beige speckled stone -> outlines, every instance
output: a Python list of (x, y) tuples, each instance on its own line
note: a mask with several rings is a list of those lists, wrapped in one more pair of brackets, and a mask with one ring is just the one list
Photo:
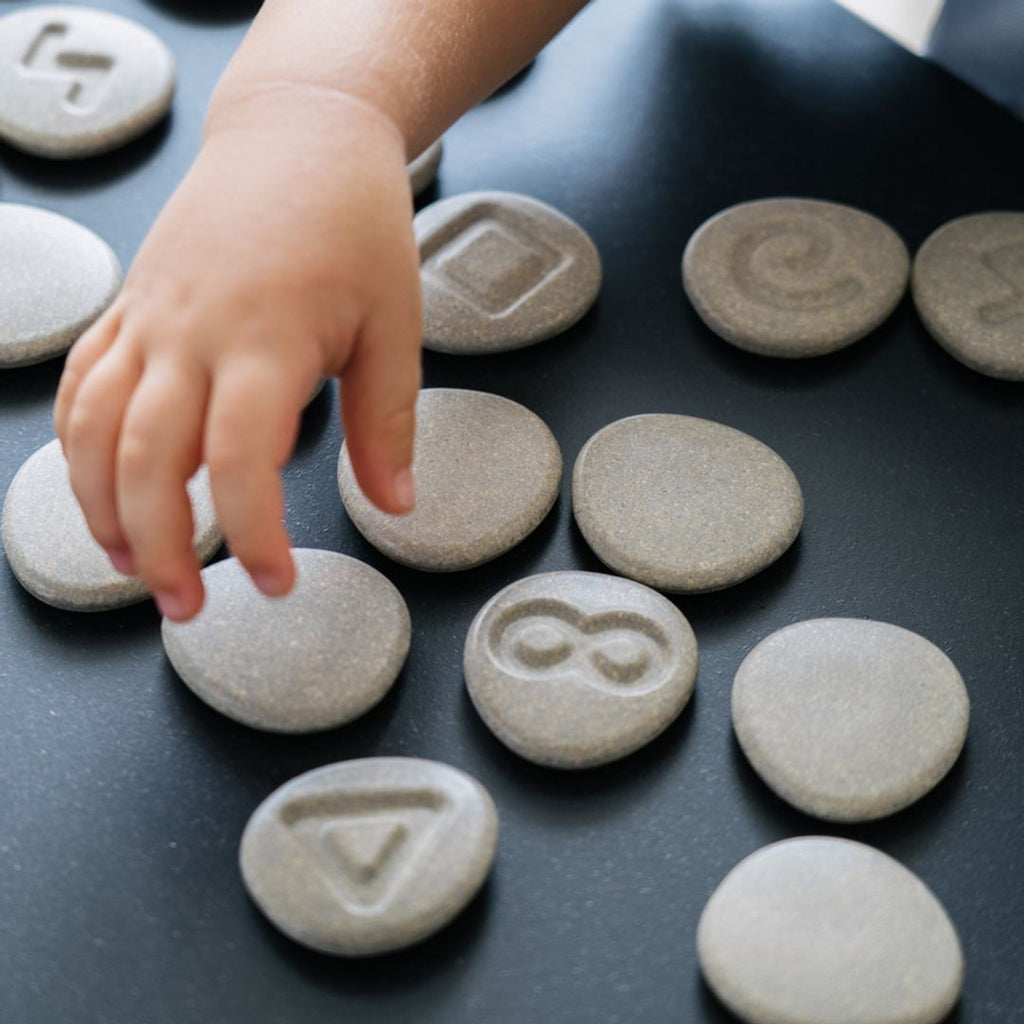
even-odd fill
[(496, 352), (523, 347), (553, 337), (576, 323), (591, 307), (599, 291), (602, 271), (599, 253), (590, 238), (578, 225), (555, 209), (530, 197), (504, 192), (474, 192), (438, 201), (417, 213), (414, 223), (420, 254), (424, 309), (424, 346), (435, 351), (466, 354)]
[[(3, 507), (2, 530), (3, 544), (10, 568), (21, 584), (38, 599), (57, 608), (79, 611), (98, 611), (127, 606), (144, 600), (150, 595), (140, 579), (121, 575), (114, 569), (102, 548), (93, 539), (70, 485), (67, 466), (58, 440), (53, 440), (29, 457), (12, 480)], [(201, 470), (189, 484), (196, 530), (194, 545), (201, 563), (210, 559), (224, 540), (216, 520), (206, 470)]]
[(0, 203), (0, 368), (33, 364), (65, 353), (81, 333), (96, 320), (117, 294), (122, 279), (118, 260), (106, 243), (87, 228), (49, 211), (17, 204)]
[(909, 257), (904, 243), (888, 225), (867, 213), (847, 206), (815, 200), (783, 198), (745, 202), (721, 212), (704, 223), (690, 239), (683, 256), (683, 285), (697, 312), (712, 331), (738, 347), (764, 356), (809, 357), (836, 351), (865, 336), (890, 315), (905, 291), (909, 269)]
[(732, 717), (738, 741), (756, 771), (779, 796), (806, 812), (832, 821), (855, 822), (882, 817), (906, 807), (932, 789), (956, 761), (965, 741), (969, 715), (969, 698), (958, 670), (941, 650), (915, 633), (893, 625), (868, 620), (836, 618), (802, 621), (771, 634), (750, 652), (738, 670), (732, 692)]
[(498, 825), (496, 809), (484, 788), (464, 772), (434, 761), (390, 757), (343, 762), (308, 772), (279, 788), (259, 806), (250, 819), (241, 840), (240, 865), (244, 882), (255, 903), (278, 928), (300, 943), (323, 952), (348, 956), (361, 956), (391, 951), (416, 943), (442, 928), (464, 908), (486, 880), (496, 852)]
[(563, 768), (584, 768), (607, 763), (635, 751), (662, 732), (678, 715), (692, 695), (698, 668), (697, 642), (684, 615), (663, 596), (633, 581), (596, 573), (565, 571), (532, 576), (507, 586), (483, 607), (470, 627), (464, 654), (465, 677), (472, 701), (491, 731), (516, 753), (541, 765)]
[(802, 837), (764, 847), (740, 862), (718, 886), (703, 911), (697, 930), (697, 952), (704, 978), (726, 1006), (748, 1024), (938, 1024), (957, 1002), (963, 981), (963, 955), (953, 924), (935, 896), (914, 874), (884, 853), (859, 843), (829, 837)]
[(375, 508), (358, 488), (345, 445), (342, 449), (338, 467), (339, 486), (344, 505), (357, 529), (372, 544), (393, 560), (418, 569), (441, 572), (467, 569), (489, 561), (515, 546), (540, 524), (556, 500), (561, 482), (562, 460), (556, 440), (541, 419), (520, 404), (496, 395), (460, 389), (430, 389), (420, 392), (417, 409), (418, 424), (413, 469), (417, 492), (417, 508), (407, 516), (390, 516)]
[(270, 600), (259, 593), (236, 558), (220, 562), (203, 570), (206, 599), (202, 613), (186, 624), (164, 619), (162, 632), (166, 653), (181, 678), (198, 697), (220, 712), (244, 724), (275, 732), (305, 732), (329, 728), (354, 720), (379, 702), (393, 685), (410, 647), (410, 618), (404, 601), (395, 587), (372, 567), (340, 553), (300, 548), (293, 552), (298, 578), (291, 594)]
[(439, 139), (429, 147), (408, 165), (408, 171), (413, 194), (418, 195), (427, 189), (435, 180), (439, 171), (443, 155), (443, 140)]
[(112, 150), (143, 134), (168, 112), (175, 87), (175, 61), (166, 46), (148, 29), (123, 17), (84, 6), (45, 5), (22, 7), (0, 19), (0, 139), (34, 155), (55, 158), (85, 157)]
[(915, 304), (929, 332), (949, 354), (975, 371), (993, 377), (1016, 381), (1024, 380), (1024, 212), (995, 212), (970, 215), (950, 222), (937, 229), (922, 245), (914, 261), (912, 286)]
[(799, 484), (786, 463), (770, 448), (738, 430), (710, 421), (673, 414), (647, 414), (616, 421), (596, 433), (581, 450), (573, 471), (573, 509), (577, 524), (594, 553), (612, 570), (666, 592), (697, 593), (720, 589), (747, 579), (779, 558), (795, 540), (803, 519), (803, 501)]

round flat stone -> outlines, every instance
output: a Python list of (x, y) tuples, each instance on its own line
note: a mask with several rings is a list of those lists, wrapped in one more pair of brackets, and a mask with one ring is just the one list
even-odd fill
[(381, 700), (398, 676), (410, 646), (410, 620), (406, 605), (396, 588), (375, 569), (353, 558), (328, 551), (301, 549), (293, 551), (298, 579), (290, 595), (270, 600), (259, 593), (236, 558), (222, 561), (202, 571), (207, 596), (202, 612), (184, 625), (164, 618), (162, 630), (165, 650), (178, 675), (199, 698), (217, 710), (243, 724), (270, 731), (296, 733), (330, 728), (358, 718)]
[(912, 284), (914, 302), (929, 332), (949, 354), (975, 371), (996, 378), (1018, 381), (1024, 380), (1024, 212), (992, 212), (966, 216), (943, 225), (926, 240), (915, 257)]
[(720, 884), (705, 907), (697, 929), (697, 951), (702, 972), (710, 987), (732, 1012), (751, 1024), (939, 1024), (958, 999), (965, 969), (960, 944), (951, 921), (935, 896), (913, 873), (888, 856), (868, 846), (837, 838), (805, 837), (785, 841), (762, 848), (739, 863)]
[(424, 311), (424, 346), (435, 351), (466, 354), (497, 352), (519, 348), (554, 337), (576, 323), (594, 303), (601, 284), (601, 263), (596, 247), (581, 227), (555, 209), (530, 197), (506, 192), (475, 192), (437, 201), (416, 214), (414, 225), (420, 253)]
[(778, 559), (794, 542), (803, 521), (803, 501), (799, 484), (788, 466), (772, 449), (738, 430), (706, 420), (671, 414), (646, 414), (616, 421), (596, 433), (580, 451), (573, 473), (573, 509), (578, 526), (595, 554), (614, 571), (667, 592), (696, 593), (718, 590), (748, 578)]
[(795, 358), (821, 355), (843, 348), (868, 334), (891, 314), (905, 291), (910, 266), (906, 245), (888, 225), (865, 212), (840, 204), (804, 199), (781, 198), (746, 202), (722, 211), (707, 221), (691, 237), (683, 256), (683, 285), (698, 314), (712, 331), (741, 349), (764, 355)]
[(633, 752), (662, 732), (680, 713), (693, 692), (698, 666), (697, 642), (686, 619), (674, 605), (655, 591), (627, 579), (595, 573), (568, 571), (543, 574), (520, 580), (503, 589), (483, 607), (471, 625), (465, 648), (464, 669), (471, 700), (487, 725), (503, 743), (525, 758), (541, 765), (562, 768), (585, 768), (610, 762)]
[(413, 194), (418, 195), (427, 189), (436, 179), (443, 156), (443, 141), (438, 139), (407, 166)]
[[(149, 595), (141, 579), (121, 575), (113, 567), (102, 548), (93, 540), (70, 484), (67, 467), (58, 439), (51, 441), (28, 458), (12, 480), (3, 506), (2, 529), (3, 545), (10, 568), (23, 587), (41, 601), (58, 608), (79, 611), (101, 611), (143, 602)], [(211, 558), (224, 539), (217, 523), (205, 468), (194, 477), (189, 486), (195, 524), (194, 546), (201, 563)]]
[(803, 811), (831, 821), (858, 822), (882, 817), (904, 808), (932, 789), (954, 764), (966, 739), (970, 705), (962, 677), (947, 656), (933, 644), (913, 632), (890, 624), (858, 619), (833, 618), (802, 621), (773, 633), (751, 650), (736, 674), (732, 694), (732, 716), (736, 736), (750, 763), (774, 792)]
[(482, 786), (464, 772), (438, 762), (408, 758), (375, 758), (337, 763), (302, 775), (279, 788), (258, 807), (245, 828), (240, 847), (241, 875), (252, 898), (273, 924), (294, 940), (319, 951), (347, 956), (378, 954), (412, 945), (439, 930), (460, 912), (485, 882), (496, 852), (498, 821), (494, 804)]
[(0, 368), (32, 364), (65, 353), (84, 330), (94, 322), (115, 297), (121, 284), (121, 268), (115, 255), (103, 240), (86, 228), (69, 219), (39, 208), (0, 202), (0, 336)]
[(522, 405), (493, 394), (457, 389), (431, 389), (420, 392), (417, 408), (417, 431), (413, 468), (417, 494), (416, 510), (405, 516), (390, 516), (375, 508), (357, 486), (346, 446), (342, 446), (338, 472), (340, 494), (354, 525), (369, 542), (393, 560), (418, 569), (441, 572), (467, 569), (491, 560), (518, 544), (540, 524), (557, 499), (562, 473), (562, 461), (557, 442), (542, 420)]

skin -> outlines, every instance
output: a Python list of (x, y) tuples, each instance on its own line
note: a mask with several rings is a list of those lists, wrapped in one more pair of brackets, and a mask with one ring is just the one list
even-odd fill
[(320, 375), (341, 377), (343, 426), (357, 479), (367, 496), (386, 513), (407, 513), (415, 501), (411, 468), (421, 337), (419, 270), (406, 165), (460, 116), (519, 70), (586, 0), (267, 0), (213, 95), (200, 154), (149, 233), (114, 304), (72, 347), (58, 391), (54, 417), (75, 492), (91, 531), (119, 571), (141, 576), (168, 618), (186, 622), (202, 608), (203, 588), (191, 540), (194, 526), (184, 484), (201, 464), (207, 463), (217, 514), (232, 549), (263, 593), (276, 597), (289, 592), (296, 578), (285, 527), (280, 472), (293, 450), (301, 412)]

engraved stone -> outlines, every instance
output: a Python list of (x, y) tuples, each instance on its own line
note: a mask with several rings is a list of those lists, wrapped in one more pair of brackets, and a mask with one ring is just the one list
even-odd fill
[(892, 229), (875, 217), (847, 206), (814, 200), (786, 198), (745, 202), (709, 218), (691, 237), (683, 256), (683, 284), (695, 309), (711, 330), (737, 347), (766, 356), (809, 357), (836, 351), (867, 335), (891, 314), (905, 291), (910, 261), (905, 245)]
[(265, 800), (250, 818), (241, 840), (240, 863), (243, 880), (254, 902), (281, 931), (300, 943), (323, 952), (347, 956), (362, 956), (392, 951), (419, 942), (443, 927), (465, 907), (486, 880), (497, 848), (498, 818), (491, 798), (480, 784), (459, 769), (428, 760), (389, 757), (347, 761), (311, 771), (288, 782)]
[(581, 450), (573, 471), (573, 509), (577, 524), (594, 553), (612, 570), (666, 592), (697, 593), (720, 589), (747, 579), (779, 558), (795, 540), (803, 520), (803, 501), (800, 487), (790, 468), (772, 449), (738, 430), (710, 421), (673, 414), (647, 414), (616, 421), (596, 433)]
[(595, 573), (564, 571), (528, 577), (506, 587), (481, 609), (471, 626), (465, 647), (464, 668), (469, 693), (478, 712), (495, 735), (516, 753), (541, 765), (563, 768), (585, 768), (609, 762), (633, 752), (662, 732), (679, 714), (693, 693), (698, 661), (696, 638), (683, 614), (657, 592), (627, 579)]
[(418, 195), (427, 189), (436, 179), (443, 156), (443, 141), (440, 138), (408, 165), (408, 171), (413, 194)]
[(293, 552), (298, 578), (293, 591), (285, 597), (270, 599), (259, 593), (236, 558), (220, 562), (202, 571), (207, 597), (201, 614), (186, 624), (163, 619), (163, 640), (167, 655), (181, 678), (198, 697), (230, 718), (259, 729), (295, 733), (329, 728), (354, 720), (379, 702), (394, 683), (407, 655), (410, 643), (410, 621), (406, 605), (396, 588), (372, 567), (340, 553), (300, 548)]

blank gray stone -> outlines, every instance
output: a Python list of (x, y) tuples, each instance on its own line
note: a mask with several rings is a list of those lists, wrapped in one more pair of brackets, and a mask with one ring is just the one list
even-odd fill
[(913, 873), (880, 851), (853, 841), (823, 837), (794, 838), (762, 848), (739, 863), (718, 886), (703, 911), (697, 930), (697, 951), (702, 973), (713, 991), (731, 1011), (750, 1024), (938, 1024), (958, 1000), (963, 980), (963, 956), (955, 929), (940, 902)]
[(750, 651), (736, 674), (732, 694), (732, 716), (737, 739), (753, 767), (775, 793), (801, 810), (831, 821), (858, 822), (882, 817), (906, 807), (932, 789), (952, 767), (963, 746), (968, 728), (969, 700), (960, 674), (945, 653), (921, 636), (895, 625), (859, 619), (831, 618), (800, 622), (773, 633)]
[(82, 225), (46, 210), (10, 203), (0, 204), (0, 368), (33, 364), (65, 353), (84, 330), (95, 321), (116, 296), (121, 284), (121, 269), (115, 254), (103, 240)]
[(24, 6), (0, 19), (0, 139), (36, 156), (77, 159), (115, 149), (144, 133), (168, 112), (175, 87), (175, 61), (166, 46), (149, 30), (125, 18), (93, 8), (65, 5)]
[[(70, 484), (67, 467), (59, 441), (53, 440), (29, 457), (12, 480), (3, 507), (2, 530), (3, 546), (11, 569), (18, 581), (36, 598), (54, 607), (77, 611), (99, 611), (126, 606), (143, 601), (150, 595), (140, 578), (123, 576), (113, 568), (104, 550), (93, 540)], [(194, 546), (201, 563), (209, 560), (220, 546), (224, 538), (216, 520), (206, 469), (202, 469), (189, 484), (195, 524)]]
[(507, 192), (473, 192), (435, 202), (416, 214), (414, 225), (420, 252), (424, 310), (424, 346), (435, 351), (466, 354), (506, 351), (549, 339), (574, 325), (594, 303), (601, 284), (601, 262), (596, 248), (584, 230), (556, 209), (529, 197)]
[(418, 195), (427, 189), (436, 179), (443, 156), (443, 139), (438, 139), (407, 166), (413, 194)]
[(413, 469), (417, 492), (416, 510), (405, 516), (386, 515), (371, 504), (357, 485), (346, 446), (342, 447), (338, 468), (339, 489), (346, 509), (361, 535), (391, 559), (414, 568), (439, 572), (469, 569), (499, 556), (529, 535), (543, 520), (557, 498), (562, 476), (562, 461), (557, 442), (543, 421), (528, 409), (508, 399), (488, 393), (455, 389), (431, 389), (420, 392), (417, 408), (417, 431)]
[(273, 924), (294, 940), (319, 951), (346, 956), (362, 956), (392, 951), (419, 942), (443, 927), (462, 910), (484, 883), (496, 853), (498, 822), (495, 806), (484, 788), (464, 772), (441, 763), (419, 759), (388, 757), (343, 762), (308, 772), (280, 787), (257, 808), (245, 828), (240, 847), (240, 865), (244, 883), (254, 901)]
[(712, 331), (741, 349), (764, 355), (795, 358), (822, 355), (844, 347), (868, 334), (892, 313), (906, 289), (910, 258), (903, 242), (887, 224), (864, 212), (844, 205), (814, 200), (783, 198), (745, 202), (717, 214), (702, 225), (690, 239), (683, 256), (683, 285), (698, 314)]
[(996, 378), (1017, 381), (1024, 380), (1024, 212), (995, 212), (970, 215), (947, 223), (934, 232), (920, 248), (914, 262), (912, 287), (915, 304), (930, 334), (949, 354), (975, 371)]
[(573, 509), (578, 526), (595, 554), (614, 571), (667, 592), (698, 593), (720, 589), (747, 579), (779, 558), (795, 540), (803, 519), (803, 500), (798, 482), (786, 463), (770, 448), (738, 430), (706, 420), (671, 414), (646, 414), (616, 421), (596, 433), (581, 450), (573, 471)]
[(206, 599), (202, 612), (187, 624), (164, 619), (162, 630), (165, 650), (178, 675), (200, 699), (229, 717), (252, 727), (278, 732), (296, 733), (331, 728), (359, 717), (382, 699), (398, 676), (410, 647), (410, 620), (406, 605), (397, 589), (379, 572), (354, 558), (328, 551), (301, 549), (293, 551), (298, 577), (293, 591), (283, 598), (266, 598), (256, 588), (236, 558), (220, 562), (203, 570)]
[(503, 589), (482, 608), (471, 625), (465, 646), (464, 669), (471, 700), (487, 725), (503, 743), (528, 760), (546, 766), (575, 769), (603, 764), (630, 754), (657, 736), (678, 716), (693, 692), (698, 666), (697, 643), (687, 620), (671, 602), (651, 589), (623, 578), (594, 573), (568, 571), (542, 574), (520, 580)]

